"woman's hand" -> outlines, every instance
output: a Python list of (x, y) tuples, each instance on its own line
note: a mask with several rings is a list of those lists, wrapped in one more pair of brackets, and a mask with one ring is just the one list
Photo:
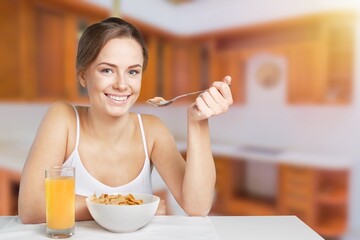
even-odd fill
[(209, 89), (203, 93), (198, 96), (193, 104), (191, 104), (188, 110), (188, 115), (190, 119), (199, 121), (202, 120), (207, 119), (212, 116), (218, 115), (227, 111), (229, 107), (233, 102), (232, 96), (230, 88), (231, 82), (231, 76), (227, 76), (221, 81), (215, 81)]

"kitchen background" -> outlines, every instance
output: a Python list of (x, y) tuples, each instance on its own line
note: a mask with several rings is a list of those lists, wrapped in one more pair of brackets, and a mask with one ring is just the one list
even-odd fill
[[(145, 100), (154, 96), (172, 97), (177, 94), (206, 87), (213, 81), (227, 74), (233, 77), (232, 87), (235, 103), (226, 114), (211, 119), (211, 134), (218, 175), (214, 207), (211, 214), (226, 215), (250, 215), (295, 214), (327, 239), (360, 239), (360, 233), (360, 164), (360, 121), (359, 14), (360, 4), (356, 0), (330, 1), (313, 0), (295, 1), (177, 0), (72, 1), (68, 0), (5, 0), (0, 2), (0, 87), (0, 215), (16, 214), (16, 198), (22, 166), (41, 119), (49, 104), (62, 98), (77, 104), (86, 104), (86, 95), (75, 80), (74, 60), (77, 39), (86, 25), (113, 14), (120, 15), (137, 25), (143, 32), (149, 47), (150, 63), (144, 78), (141, 96), (133, 111), (155, 114), (162, 118), (174, 134), (182, 153), (186, 148), (186, 101), (167, 108), (155, 108), (145, 104)], [(154, 174), (154, 190), (168, 200), (169, 214), (182, 214), (155, 170)]]

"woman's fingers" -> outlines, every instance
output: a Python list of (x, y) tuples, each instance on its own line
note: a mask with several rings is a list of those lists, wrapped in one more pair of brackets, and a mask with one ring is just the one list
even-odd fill
[(219, 90), (219, 91), (222, 95), (224, 99), (226, 99), (227, 102), (230, 106), (233, 102), (233, 100), (230, 87), (231, 85), (231, 80), (232, 80), (230, 76), (226, 76), (222, 81), (218, 81), (214, 82), (212, 86)]
[(190, 113), (192, 118), (196, 120), (201, 120), (206, 119), (212, 116), (220, 114), (227, 111), (229, 107), (233, 102), (230, 86), (231, 84), (231, 76), (226, 76), (222, 81), (218, 81), (214, 82), (210, 88), (206, 91), (198, 96), (195, 101), (190, 107)]

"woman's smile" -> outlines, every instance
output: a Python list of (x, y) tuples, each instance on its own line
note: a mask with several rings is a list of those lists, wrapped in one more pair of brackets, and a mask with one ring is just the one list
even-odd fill
[(117, 95), (105, 94), (107, 97), (117, 102), (124, 102), (131, 96), (129, 95), (125, 95), (119, 96)]
[(109, 107), (113, 106), (114, 107), (123, 107), (128, 106), (128, 104), (130, 101), (132, 94), (118, 94), (112, 94), (106, 93), (104, 94), (106, 97), (106, 103)]

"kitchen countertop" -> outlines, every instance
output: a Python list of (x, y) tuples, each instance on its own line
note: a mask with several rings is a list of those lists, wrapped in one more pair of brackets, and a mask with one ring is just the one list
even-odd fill
[[(134, 239), (170, 239), (174, 240), (179, 239), (193, 239), (220, 240), (225, 239), (230, 240), (234, 239), (259, 240), (265, 239), (268, 240), (321, 240), (323, 238), (295, 216), (221, 216), (199, 217), (177, 216), (155, 216), (148, 225), (138, 231), (130, 233), (112, 233), (102, 228), (93, 221), (76, 222), (75, 233), (70, 239), (125, 239), (129, 240)], [(50, 239), (45, 236), (45, 224), (22, 224), (17, 216), (2, 216), (0, 219), (0, 239), (7, 239), (25, 240), (30, 239)]]
[[(223, 156), (230, 157), (235, 160), (260, 161), (270, 163), (279, 163), (304, 166), (315, 167), (325, 169), (350, 169), (354, 161), (353, 159), (347, 157), (341, 156), (337, 156), (328, 154), (316, 153), (309, 153), (293, 150), (286, 150), (273, 148), (269, 148), (258, 146), (244, 146), (232, 144), (216, 143), (212, 143), (212, 151), (214, 156), (218, 155)], [(186, 141), (178, 141), (178, 147), (180, 151), (186, 151)]]
[[(258, 146), (243, 146), (232, 144), (216, 143), (212, 143), (212, 147), (213, 155), (218, 155), (230, 157), (235, 160), (260, 161), (270, 163), (281, 163), (306, 166), (329, 169), (350, 169), (354, 160), (343, 156), (335, 156), (327, 154), (309, 153), (298, 151), (267, 148)], [(30, 148), (30, 144), (13, 142), (8, 142), (0, 141), (0, 168), (3, 168), (21, 172)], [(186, 151), (186, 141), (178, 141), (177, 144), (179, 151)]]

